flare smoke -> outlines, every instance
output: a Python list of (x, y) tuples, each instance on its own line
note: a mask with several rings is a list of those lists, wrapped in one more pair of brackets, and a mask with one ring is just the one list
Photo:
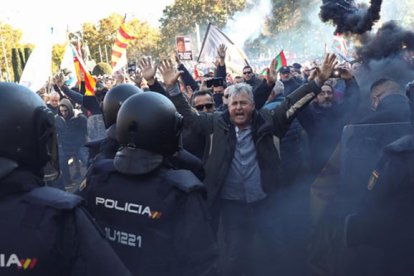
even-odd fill
[(348, 34), (362, 34), (372, 29), (373, 24), (379, 20), (382, 0), (371, 0), (369, 8), (361, 5), (357, 5), (353, 0), (322, 0), (323, 4), (320, 8), (320, 17), (323, 22), (332, 22), (336, 27), (335, 33)]
[(362, 61), (377, 60), (400, 55), (405, 52), (414, 50), (414, 33), (410, 31), (406, 30), (401, 27), (397, 25), (395, 21), (391, 21), (386, 23), (378, 30), (377, 34), (367, 41), (361, 48), (357, 49), (357, 55)]

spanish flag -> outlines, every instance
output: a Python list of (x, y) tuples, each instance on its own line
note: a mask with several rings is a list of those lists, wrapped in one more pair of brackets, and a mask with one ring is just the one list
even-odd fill
[(123, 21), (119, 29), (112, 49), (111, 64), (114, 71), (117, 71), (117, 63), (119, 68), (120, 67), (118, 63), (122, 57), (126, 52), (126, 49), (128, 45), (130, 40), (135, 39), (135, 37), (131, 35), (131, 33), (128, 29), (126, 25), (125, 21)]
[(95, 94), (94, 89), (95, 91), (96, 81), (92, 76), (86, 69), (85, 65), (82, 59), (72, 44), (70, 44), (72, 51), (75, 69), (78, 82), (80, 85), (82, 79), (81, 74), (85, 75), (84, 76), (85, 86), (86, 91), (85, 92), (85, 96), (94, 96)]

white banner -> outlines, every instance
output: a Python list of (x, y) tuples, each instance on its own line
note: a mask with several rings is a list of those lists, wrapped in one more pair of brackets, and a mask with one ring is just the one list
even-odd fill
[(46, 84), (48, 80), (52, 73), (52, 38), (46, 39), (41, 43), (37, 44), (30, 56), (26, 64), (20, 80), (20, 84), (26, 86), (34, 92), (36, 92)]
[(217, 50), (220, 44), (224, 44), (227, 47), (225, 63), (226, 61), (226, 68), (234, 72), (241, 74), (244, 66), (248, 65), (248, 60), (244, 52), (240, 49), (221, 31), (210, 23), (208, 26), (203, 42), (201, 50), (198, 59), (198, 63), (214, 63), (217, 57)]
[(66, 81), (66, 85), (71, 88), (75, 86), (77, 84), (76, 69), (74, 63), (72, 49), (69, 42), (66, 47), (65, 50), (64, 54), (60, 67), (60, 69), (64, 71), (65, 73)]

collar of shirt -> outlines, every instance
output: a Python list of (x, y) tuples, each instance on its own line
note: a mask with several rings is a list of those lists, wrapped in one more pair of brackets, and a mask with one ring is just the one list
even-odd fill
[(239, 130), (241, 129), (237, 127), (239, 126), (235, 126), (236, 137), (239, 138), (239, 136), (243, 133), (247, 134), (246, 135), (251, 132), (251, 126), (249, 126), (241, 130)]

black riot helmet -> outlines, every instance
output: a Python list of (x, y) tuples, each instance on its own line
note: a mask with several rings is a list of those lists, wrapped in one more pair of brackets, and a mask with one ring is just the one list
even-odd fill
[(124, 102), (119, 111), (117, 119), (117, 137), (118, 141), (121, 146), (136, 147), (164, 155), (169, 155), (174, 153), (178, 150), (180, 142), (180, 136), (182, 128), (182, 116), (177, 112), (175, 107), (171, 101), (166, 97), (158, 93), (152, 92), (145, 92), (130, 97)]
[(134, 85), (130, 84), (121, 84), (114, 87), (106, 93), (103, 103), (102, 110), (106, 129), (107, 128), (116, 123), (117, 114), (123, 102), (128, 98), (133, 95), (138, 93), (143, 92), (141, 89)]
[(59, 172), (55, 126), (55, 119), (53, 114), (46, 106), (42, 99), (36, 94), (27, 88), (17, 84), (0, 82), (0, 156), (3, 162), (15, 162), (19, 167), (27, 169), (40, 176), (46, 176), (48, 180), (58, 177)]

